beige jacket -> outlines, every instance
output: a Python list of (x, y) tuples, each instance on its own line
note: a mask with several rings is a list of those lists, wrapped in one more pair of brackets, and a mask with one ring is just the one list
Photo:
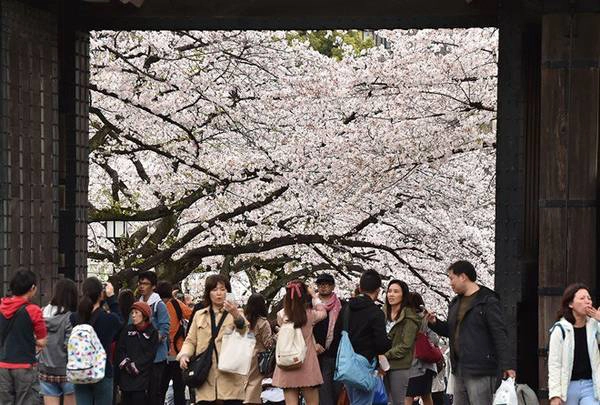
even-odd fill
[[(244, 400), (245, 396), (244, 387), (245, 387), (246, 377), (241, 375), (222, 372), (217, 368), (218, 360), (215, 353), (213, 356), (212, 366), (206, 382), (201, 387), (196, 389), (196, 401), (237, 400)], [(204, 308), (196, 313), (192, 321), (188, 334), (180, 352), (177, 357), (178, 360), (185, 355), (189, 357), (203, 352), (208, 346), (211, 336), (211, 329), (210, 316), (208, 308)], [(215, 341), (217, 351), (220, 352), (221, 348), (222, 339), (225, 334), (230, 333), (235, 329), (234, 318), (228, 313)], [(220, 320), (223, 312), (217, 312), (215, 320), (217, 324)], [(247, 327), (246, 321), (244, 328), (239, 330), (241, 334), (245, 334)]]

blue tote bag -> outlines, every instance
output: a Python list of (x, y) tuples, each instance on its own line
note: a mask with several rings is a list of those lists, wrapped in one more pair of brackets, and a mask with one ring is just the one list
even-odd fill
[(334, 380), (364, 391), (373, 391), (379, 381), (375, 375), (376, 361), (371, 362), (363, 356), (355, 352), (350, 341), (348, 333), (349, 313), (349, 305), (346, 306), (343, 316), (343, 329), (341, 333), (341, 338), (337, 353), (335, 374), (334, 375)]

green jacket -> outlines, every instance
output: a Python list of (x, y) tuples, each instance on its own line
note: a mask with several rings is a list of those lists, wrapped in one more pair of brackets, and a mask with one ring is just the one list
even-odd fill
[(389, 337), (392, 342), (392, 347), (385, 355), (389, 362), (392, 370), (397, 369), (408, 369), (411, 367), (414, 355), (414, 349), (417, 332), (419, 331), (422, 321), (412, 308), (404, 308), (400, 313), (398, 320), (388, 334)]

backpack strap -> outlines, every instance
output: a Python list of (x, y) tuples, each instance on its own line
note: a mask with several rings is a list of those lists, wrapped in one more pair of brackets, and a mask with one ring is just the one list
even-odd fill
[(566, 333), (563, 326), (558, 322), (557, 322), (550, 328), (549, 333), (549, 335), (551, 335), (556, 327), (560, 328), (562, 335), (562, 339), (564, 340), (566, 336)]
[(550, 329), (549, 331), (548, 340), (545, 348), (539, 350), (540, 353), (548, 357), (550, 341), (550, 337), (556, 327), (560, 328), (563, 342), (566, 336), (566, 333), (563, 326), (558, 322), (556, 322)]
[(0, 344), (3, 348), (4, 347), (6, 338), (8, 335), (11, 329), (13, 328), (15, 320), (20, 313), (28, 304), (29, 303), (25, 303), (20, 306), (14, 314), (9, 321), (7, 326), (6, 326), (2, 332)]
[(156, 319), (155, 320), (156, 327), (158, 327), (158, 312), (157, 314), (158, 303), (161, 301), (157, 301), (151, 306), (152, 312), (152, 317)]
[(185, 330), (182, 323), (183, 319), (183, 314), (180, 306), (176, 299), (171, 299), (170, 301), (176, 313), (179, 325), (179, 327), (174, 335), (171, 343), (174, 349), (177, 353), (176, 344), (179, 338), (185, 339)]

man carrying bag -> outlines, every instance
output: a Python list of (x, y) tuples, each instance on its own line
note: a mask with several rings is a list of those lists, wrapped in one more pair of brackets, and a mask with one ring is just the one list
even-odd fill
[[(342, 316), (337, 319), (335, 331), (334, 348), (338, 354), (335, 379), (344, 382), (345, 387), (352, 405), (372, 405), (376, 381), (373, 374), (376, 362), (377, 355), (386, 353), (391, 347), (391, 342), (388, 338), (385, 327), (385, 317), (383, 312), (374, 302), (378, 297), (381, 286), (381, 277), (375, 270), (367, 270), (362, 273), (359, 286), (360, 295), (349, 300), (342, 310)], [(354, 371), (350, 370), (353, 360), (356, 361)], [(356, 367), (359, 363), (361, 367)]]

